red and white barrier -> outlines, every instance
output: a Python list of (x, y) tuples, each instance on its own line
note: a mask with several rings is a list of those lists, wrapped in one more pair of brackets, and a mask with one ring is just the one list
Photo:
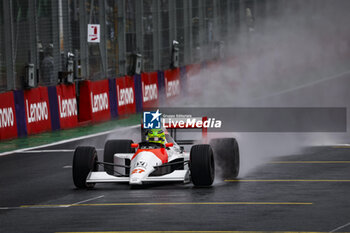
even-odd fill
[(180, 95), (181, 90), (180, 83), (180, 69), (178, 68), (174, 69), (164, 71), (165, 92), (166, 99), (169, 100), (179, 95)]
[(148, 108), (157, 107), (159, 103), (159, 91), (158, 78), (158, 74), (157, 72), (153, 72), (151, 73), (142, 73), (141, 76), (142, 94), (142, 98), (143, 108)]
[(136, 104), (135, 91), (135, 87), (134, 78), (129, 76), (124, 76), (126, 77), (117, 78), (116, 81), (117, 100), (118, 110), (118, 115), (121, 116), (123, 115), (136, 113)]
[(17, 137), (17, 124), (16, 119), (15, 108), (14, 97), (13, 92), (6, 92), (8, 93), (4, 93), (0, 94), (0, 100), (1, 98), (0, 105), (0, 140), (2, 139), (6, 139), (13, 138)]
[(75, 85), (60, 85), (56, 86), (57, 93), (58, 109), (59, 109), (58, 116), (59, 114), (60, 128), (63, 129), (72, 128), (77, 126), (78, 124), (78, 116), (77, 105), (76, 94)]
[(98, 122), (108, 120), (111, 118), (109, 100), (109, 87), (108, 80), (102, 80), (94, 82), (89, 81), (85, 81), (81, 83), (80, 88), (79, 112), (79, 121), (87, 121)]
[(27, 134), (33, 134), (43, 132), (51, 130), (51, 121), (49, 101), (48, 96), (48, 92), (46, 87), (40, 87), (24, 91), (24, 98), (25, 112), (27, 128)]

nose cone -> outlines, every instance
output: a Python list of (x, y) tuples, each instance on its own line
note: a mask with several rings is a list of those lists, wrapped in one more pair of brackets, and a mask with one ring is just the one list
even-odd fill
[(132, 174), (130, 177), (130, 182), (128, 183), (135, 185), (141, 185), (142, 183), (143, 178), (145, 178), (143, 175), (139, 174)]
[(136, 156), (132, 159), (131, 164), (130, 175), (130, 179), (129, 183), (133, 185), (141, 185), (154, 170), (154, 166), (163, 164), (162, 163), (162, 161), (151, 151), (142, 150), (144, 151), (139, 151)]

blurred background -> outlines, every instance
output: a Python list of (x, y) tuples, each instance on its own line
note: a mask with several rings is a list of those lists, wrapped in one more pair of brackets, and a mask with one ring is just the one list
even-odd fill
[[(0, 91), (24, 89), (25, 83), (26, 67), (34, 65), (34, 75), (38, 78), (40, 86), (57, 85), (60, 72), (66, 71), (67, 59), (74, 56), (75, 76), (85, 79), (94, 80), (119, 77), (127, 74), (132, 62), (133, 57), (137, 54), (142, 56), (142, 71), (147, 72), (166, 69), (170, 67), (173, 41), (177, 40), (180, 58), (180, 66), (208, 61), (230, 56), (238, 55), (238, 50), (230, 54), (228, 49), (242, 39), (242, 34), (248, 40), (247, 35), (261, 31), (266, 27), (266, 18), (272, 20), (282, 15), (288, 1), (282, 0), (165, 0), (16, 0), (0, 2)], [(87, 43), (87, 24), (100, 24), (101, 38), (100, 43)], [(313, 1), (312, 6), (323, 8), (321, 1)], [(300, 10), (300, 6), (295, 2), (296, 10)]]

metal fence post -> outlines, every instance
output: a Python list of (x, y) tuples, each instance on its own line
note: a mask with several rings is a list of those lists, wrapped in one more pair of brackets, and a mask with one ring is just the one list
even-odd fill
[(119, 67), (119, 75), (122, 76), (126, 74), (126, 47), (125, 28), (125, 0), (118, 0), (118, 39)]
[(154, 11), (153, 18), (153, 54), (154, 70), (158, 70), (160, 66), (160, 48), (159, 44), (160, 40), (160, 22), (159, 24), (160, 18), (160, 5), (159, 0), (154, 0), (153, 5), (153, 13)]
[(192, 46), (193, 42), (192, 27), (192, 0), (189, 0), (184, 2), (187, 2), (187, 13), (185, 17), (187, 17), (185, 21), (185, 22), (187, 25), (187, 45), (185, 45), (185, 51), (187, 51), (186, 55), (187, 59), (186, 63), (191, 64), (189, 63), (193, 63), (193, 57), (192, 50), (193, 50)]
[[(143, 57), (143, 47), (144, 49), (143, 42), (143, 34), (144, 36), (143, 27), (143, 0), (140, 0), (136, 1), (136, 14), (135, 18), (136, 22), (136, 46), (137, 52), (141, 54)], [(143, 65), (142, 66), (143, 68)]]
[[(205, 27), (204, 21), (204, 17), (205, 13), (204, 12), (203, 1), (198, 0), (198, 11), (199, 23), (198, 40), (199, 40), (198, 42), (200, 50), (196, 52), (197, 59), (201, 62), (203, 61), (204, 53), (207, 53), (203, 51), (206, 50), (204, 42), (204, 38), (206, 35), (207, 31)], [(205, 57), (204, 60), (206, 60)]]
[(168, 7), (169, 17), (169, 44), (172, 45), (173, 39), (174, 41), (177, 37), (175, 36), (177, 35), (176, 32), (176, 2), (174, 1), (169, 1)]
[(217, 12), (218, 14), (218, 8), (219, 10), (218, 3), (220, 3), (216, 0), (213, 0), (213, 39), (214, 41), (218, 41), (220, 37), (219, 32), (220, 34), (220, 29), (218, 28), (222, 26), (219, 23), (218, 16)]
[(189, 1), (187, 1), (185, 0), (183, 4), (184, 8), (183, 7), (184, 11), (183, 18), (184, 22), (183, 27), (184, 25), (184, 61), (183, 61), (185, 65), (190, 64), (191, 59), (191, 55), (190, 38), (190, 33), (189, 14)]
[(81, 69), (81, 73), (84, 78), (85, 78), (89, 75), (89, 71), (88, 66), (89, 65), (88, 58), (88, 51), (87, 32), (87, 24), (86, 13), (87, 15), (86, 9), (85, 0), (79, 0), (79, 14), (80, 20), (79, 18), (80, 36), (80, 51)]
[(38, 56), (37, 45), (38, 41), (37, 39), (38, 33), (37, 29), (36, 6), (36, 1), (32, 1), (34, 2), (31, 4), (29, 4), (28, 13), (28, 18), (32, 20), (29, 20), (29, 29), (30, 33), (29, 34), (30, 50), (30, 54), (29, 61), (27, 62), (34, 64), (35, 69), (34, 72), (34, 76), (38, 75), (37, 72), (37, 71), (39, 68)]
[(102, 77), (99, 78), (106, 78), (108, 73), (107, 68), (107, 57), (106, 38), (106, 10), (105, 1), (99, 1), (99, 13), (100, 33), (100, 40), (99, 47), (101, 56), (102, 70)]
[(53, 39), (52, 37), (53, 46), (53, 50), (54, 68), (54, 72), (56, 83), (50, 83), (50, 85), (56, 84), (58, 80), (58, 71), (61, 70), (61, 63), (60, 44), (60, 40), (59, 21), (59, 16), (58, 11), (59, 13), (59, 8), (58, 6), (59, 2), (54, 0), (51, 2), (52, 16), (51, 14), (52, 20), (52, 33)]
[(5, 38), (5, 42), (6, 66), (7, 86), (7, 90), (11, 90), (16, 89), (15, 75), (14, 60), (14, 47), (13, 43), (14, 39), (13, 28), (13, 14), (12, 1), (3, 1), (2, 4), (3, 4), (4, 26)]

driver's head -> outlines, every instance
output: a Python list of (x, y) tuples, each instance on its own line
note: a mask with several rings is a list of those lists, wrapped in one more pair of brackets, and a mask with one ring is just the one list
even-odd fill
[(151, 142), (164, 144), (165, 142), (165, 134), (163, 130), (161, 129), (152, 129), (148, 131), (147, 136), (146, 138), (148, 142)]

